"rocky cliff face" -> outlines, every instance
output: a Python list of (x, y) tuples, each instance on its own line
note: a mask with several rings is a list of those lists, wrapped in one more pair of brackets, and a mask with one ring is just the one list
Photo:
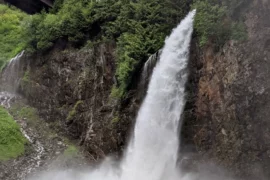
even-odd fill
[(114, 71), (115, 67), (114, 54), (114, 44), (102, 44), (95, 48), (86, 50), (74, 50), (70, 49), (62, 50), (56, 47), (48, 53), (44, 54), (37, 54), (30, 56), (25, 56), (21, 61), (25, 63), (24, 71), (24, 75), (21, 80), (19, 92), (25, 96), (31, 105), (39, 109), (40, 115), (50, 123), (51, 127), (68, 135), (72, 138), (78, 140), (85, 148), (89, 154), (93, 159), (91, 160), (96, 160), (108, 154), (119, 152), (124, 144), (126, 135), (127, 134), (130, 122), (126, 120), (124, 111), (120, 116), (121, 107), (110, 97), (110, 93), (114, 80)]
[[(257, 0), (252, 2), (245, 16), (245, 22), (248, 32), (248, 41), (244, 43), (228, 42), (220, 52), (216, 53), (210, 45), (203, 50), (201, 57), (197, 63), (201, 64), (202, 68), (197, 72), (198, 90), (194, 108), (196, 116), (192, 123), (194, 125), (191, 132), (196, 148), (206, 159), (210, 159), (224, 166), (240, 176), (245, 175), (252, 179), (263, 179), (263, 177), (269, 180), (270, 158), (270, 147), (269, 140), (270, 136), (269, 109), (269, 92), (270, 84), (269, 79), (270, 41), (269, 37), (270, 33), (270, 21), (268, 15), (270, 9), (270, 5), (269, 1), (262, 0), (262, 1)], [(193, 125), (186, 122), (187, 125)]]
[[(270, 2), (266, 0), (254, 0), (245, 14), (245, 20), (248, 30), (248, 41), (243, 43), (229, 42), (217, 53), (211, 45), (201, 50), (197, 45), (196, 40), (193, 41), (190, 65), (190, 79), (187, 85), (188, 100), (184, 114), (185, 120), (182, 132), (183, 136), (183, 146), (191, 144), (195, 147), (195, 151), (199, 156), (201, 161), (207, 161), (211, 160), (228, 169), (240, 177), (248, 177), (257, 179), (270, 178), (270, 123), (268, 119), (270, 106), (269, 100), (270, 96), (269, 90), (270, 86), (269, 60), (270, 44), (270, 22), (268, 17)], [(108, 154), (119, 152), (126, 143), (132, 123), (136, 114), (142, 98), (140, 82), (134, 82), (134, 88), (128, 93), (128, 97), (124, 102), (119, 102), (110, 98), (110, 91), (115, 81), (115, 65), (114, 44), (102, 44), (92, 49), (74, 50), (69, 48), (59, 49), (57, 45), (49, 53), (24, 56), (24, 73), (20, 85), (19, 92), (25, 96), (33, 106), (38, 108), (41, 116), (49, 122), (52, 128), (58, 129), (62, 132), (79, 141), (94, 160), (101, 158)]]

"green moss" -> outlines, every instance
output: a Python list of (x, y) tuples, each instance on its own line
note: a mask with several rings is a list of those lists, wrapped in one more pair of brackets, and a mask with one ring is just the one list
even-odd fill
[(116, 99), (120, 99), (122, 96), (123, 98), (125, 93), (124, 88), (113, 86), (113, 88), (111, 90), (110, 97)]
[(64, 152), (64, 156), (70, 158), (70, 157), (74, 157), (78, 155), (79, 151), (77, 147), (73, 145), (69, 145), (65, 151)]
[(22, 80), (26, 82), (30, 81), (29, 75), (30, 71), (28, 70), (26, 71), (25, 72)]
[(119, 116), (117, 115), (115, 116), (114, 116), (111, 122), (113, 124), (117, 124), (120, 120)]
[(69, 120), (73, 119), (77, 112), (77, 107), (84, 102), (80, 100), (76, 102), (72, 109), (69, 113), (67, 119), (67, 121), (71, 121)]
[(18, 125), (14, 120), (12, 116), (10, 116), (6, 110), (2, 107), (0, 105), (0, 161), (3, 161), (18, 157), (24, 153), (25, 149), (24, 144), (25, 146), (26, 140), (23, 136)]

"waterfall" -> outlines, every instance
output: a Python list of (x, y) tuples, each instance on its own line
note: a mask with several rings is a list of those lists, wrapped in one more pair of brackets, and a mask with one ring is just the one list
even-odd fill
[(16, 91), (17, 91), (20, 79), (20, 68), (21, 68), (20, 64), (20, 60), (23, 55), (24, 55), (24, 51), (23, 51), (17, 55), (9, 61), (9, 62), (3, 70), (2, 74), (1, 75), (1, 85), (0, 90), (3, 91), (7, 91), (11, 93), (16, 93)]
[(70, 171), (52, 172), (48, 172), (34, 179), (44, 180), (48, 179), (55, 180), (60, 179), (73, 180), (77, 179), (84, 180), (90, 179), (99, 180), (175, 180), (182, 179), (176, 164), (179, 144), (178, 131), (180, 124), (181, 126), (180, 116), (183, 110), (185, 103), (185, 84), (188, 76), (187, 69), (187, 65), (189, 57), (189, 49), (193, 27), (193, 19), (195, 15), (195, 9), (186, 16), (186, 17), (173, 31), (171, 35), (167, 38), (159, 60), (153, 72), (146, 97), (139, 111), (135, 127), (134, 134), (128, 147), (125, 155), (119, 167), (112, 163), (104, 163), (97, 169), (92, 171), (83, 173)]
[(185, 85), (187, 77), (187, 70), (186, 70), (189, 54), (189, 47), (193, 26), (193, 18), (196, 11), (192, 11), (180, 24), (176, 29), (174, 29), (170, 37), (166, 39), (165, 45), (161, 54), (160, 59), (153, 72), (146, 97), (139, 111), (135, 128), (134, 137), (129, 147), (123, 167), (123, 179), (135, 180), (142, 179), (170, 179), (175, 172), (171, 172), (175, 169), (179, 144), (178, 141), (178, 132), (180, 116), (185, 104)]
[(10, 103), (15, 97), (16, 92), (18, 88), (20, 79), (20, 60), (24, 53), (24, 51), (22, 51), (22, 52), (18, 54), (13, 58), (9, 61), (9, 62), (5, 67), (0, 75), (0, 105), (1, 105), (7, 108), (10, 108)]

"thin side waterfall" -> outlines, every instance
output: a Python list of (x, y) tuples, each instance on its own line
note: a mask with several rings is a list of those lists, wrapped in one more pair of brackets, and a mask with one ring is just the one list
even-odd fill
[(33, 179), (45, 180), (49, 179), (54, 180), (62, 179), (71, 180), (134, 180), (176, 180), (183, 179), (176, 164), (178, 155), (177, 156), (179, 145), (178, 130), (181, 123), (180, 117), (185, 103), (185, 86), (188, 74), (187, 67), (189, 56), (189, 49), (193, 27), (193, 21), (196, 11), (192, 10), (186, 17), (177, 27), (166, 40), (160, 59), (153, 72), (146, 97), (139, 111), (135, 127), (134, 134), (128, 147), (125, 155), (120, 165), (115, 167), (115, 163), (104, 163), (97, 169), (83, 173), (81, 172), (68, 171), (54, 172), (48, 172)]
[(20, 73), (20, 60), (23, 55), (24, 55), (24, 51), (22, 51), (22, 52), (18, 54), (13, 58), (11, 59), (7, 65), (3, 70), (1, 77), (1, 82), (2, 86), (0, 89), (2, 91), (7, 91), (11, 93), (16, 93), (19, 84), (20, 78), (19, 71)]
[(141, 98), (145, 97), (145, 89), (147, 89), (153, 70), (160, 58), (160, 53), (161, 55), (162, 50), (159, 51), (149, 57), (147, 61), (145, 62), (142, 73), (141, 74), (139, 85), (139, 91), (138, 96), (139, 94), (139, 98)]
[[(0, 81), (0, 105), (6, 107), (4, 108), (9, 109), (11, 106), (11, 102), (16, 101), (14, 100), (20, 96), (16, 94), (21, 79), (21, 75), (20, 72), (22, 67), (21, 66), (21, 59), (24, 54), (24, 51), (23, 51), (17, 55), (9, 61), (9, 62), (3, 70), (1, 74)], [(38, 139), (33, 138), (38, 136), (27, 127), (27, 123), (24, 120), (18, 119), (14, 121), (16, 121), (20, 126), (20, 129), (22, 133), (25, 137), (32, 145), (35, 151), (33, 153), (32, 151), (32, 156), (30, 160), (29, 158), (27, 164), (28, 162), (27, 168), (23, 171), (17, 176), (18, 180), (24, 180), (28, 174), (30, 174), (34, 170), (39, 167), (42, 159), (42, 155), (44, 154), (44, 149), (42, 145)], [(20, 159), (12, 161), (14, 162), (15, 166), (21, 165), (19, 164), (22, 163)]]

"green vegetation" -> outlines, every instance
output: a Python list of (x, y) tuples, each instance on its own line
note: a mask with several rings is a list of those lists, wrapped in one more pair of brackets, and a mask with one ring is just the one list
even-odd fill
[(195, 19), (194, 27), (197, 32), (199, 36), (199, 41), (201, 46), (204, 46), (210, 39), (216, 43), (218, 44), (222, 42), (221, 41), (228, 36), (229, 30), (228, 32), (228, 27), (226, 27), (223, 20), (226, 14), (226, 10), (225, 7), (217, 5), (213, 5), (211, 4), (207, 1), (197, 1), (191, 6), (196, 9), (197, 9), (197, 13)]
[(180, 20), (184, 16), (188, 10), (188, 0), (175, 1), (173, 0), (142, 0), (138, 1), (120, 0), (86, 1), (80, 0), (57, 0), (54, 6), (50, 13), (43, 12), (32, 17), (32, 21), (29, 24), (27, 34), (32, 35), (29, 44), (30, 49), (35, 50), (45, 50), (50, 48), (59, 39), (67, 41), (75, 47), (80, 47), (84, 45), (91, 48), (96, 42), (117, 41), (117, 68), (116, 72), (118, 83), (114, 89), (118, 97), (122, 97), (128, 88), (132, 76), (140, 66), (140, 62), (145, 61), (149, 55), (153, 53), (162, 47), (165, 37), (169, 34), (171, 30)]
[(69, 145), (66, 150), (65, 150), (63, 155), (68, 158), (71, 158), (77, 156), (79, 153), (79, 151), (77, 147), (73, 145)]
[(18, 157), (19, 156), (23, 154), (25, 150), (24, 146), (26, 142), (26, 140), (23, 136), (18, 125), (14, 120), (3, 107), (0, 106), (0, 161), (7, 160)]
[(1, 4), (0, 5), (0, 55), (1, 53), (0, 60), (0, 69), (4, 66), (6, 62), (17, 54), (25, 48), (27, 44), (27, 40), (25, 32), (25, 27), (27, 20), (28, 16), (24, 13), (13, 7), (8, 7), (7, 5)]
[(120, 120), (119, 115), (115, 115), (112, 120), (111, 123), (113, 124), (117, 124)]
[(25, 82), (31, 81), (30, 80), (29, 73), (30, 73), (28, 69), (27, 71), (25, 71), (24, 75), (22, 80)]
[(200, 46), (203, 47), (209, 42), (213, 43), (217, 47), (222, 47), (227, 40), (232, 39), (240, 41), (243, 41), (247, 39), (247, 35), (245, 27), (243, 23), (238, 22), (234, 22), (231, 15), (233, 14), (233, 7), (230, 7), (235, 5), (236, 1), (232, 0), (226, 0), (221, 4), (215, 1), (207, 0), (195, 0), (193, 4), (192, 3), (192, 8), (197, 9), (197, 13), (195, 18), (194, 27), (198, 35), (199, 39)]
[[(173, 27), (175, 27), (191, 8), (197, 8), (197, 14), (195, 20), (195, 31), (199, 40), (201, 47), (205, 46), (209, 42), (217, 47), (222, 47), (227, 40), (232, 39), (243, 41), (247, 38), (244, 25), (239, 19), (235, 18), (237, 12), (242, 5), (246, 4), (244, 0), (227, 0), (223, 1), (211, 0), (142, 0), (138, 1), (132, 0), (108, 0), (96, 1), (74, 0), (56, 0), (52, 9), (48, 12), (43, 11), (39, 14), (25, 17), (25, 15), (19, 11), (14, 9), (8, 9), (8, 15), (4, 16), (4, 10), (0, 10), (0, 18), (7, 18), (9, 23), (4, 23), (0, 24), (0, 31), (6, 27), (11, 28), (15, 28), (15, 30), (8, 30), (9, 36), (3, 35), (13, 43), (6, 43), (8, 40), (1, 41), (10, 48), (1, 48), (0, 52), (9, 55), (2, 56), (6, 59), (13, 56), (27, 45), (26, 49), (31, 52), (36, 51), (44, 51), (48, 50), (58, 41), (65, 42), (75, 48), (93, 48), (97, 44), (104, 42), (117, 42), (117, 47), (116, 51), (117, 61), (116, 73), (117, 81), (112, 90), (111, 96), (117, 98), (124, 98), (126, 93), (131, 87), (131, 81), (134, 76), (139, 70), (148, 57), (162, 47), (165, 37), (170, 34)], [(1, 5), (2, 9), (7, 9), (7, 6)], [(71, 112), (70, 117), (72, 117), (74, 112)], [(10, 25), (17, 24), (14, 26)]]
[(239, 41), (243, 41), (247, 40), (248, 36), (247, 32), (246, 31), (246, 27), (244, 23), (242, 22), (234, 22), (234, 24), (233, 22), (231, 26), (232, 28), (231, 35), (231, 39), (237, 40)]
[(77, 101), (75, 105), (74, 105), (72, 109), (69, 113), (67, 118), (67, 122), (68, 121), (72, 120), (72, 117), (73, 119), (77, 112), (77, 107), (84, 102), (80, 100), (78, 101)]
[(111, 90), (110, 97), (114, 99), (120, 99), (125, 93), (125, 89), (117, 87), (118, 86), (114, 85)]

